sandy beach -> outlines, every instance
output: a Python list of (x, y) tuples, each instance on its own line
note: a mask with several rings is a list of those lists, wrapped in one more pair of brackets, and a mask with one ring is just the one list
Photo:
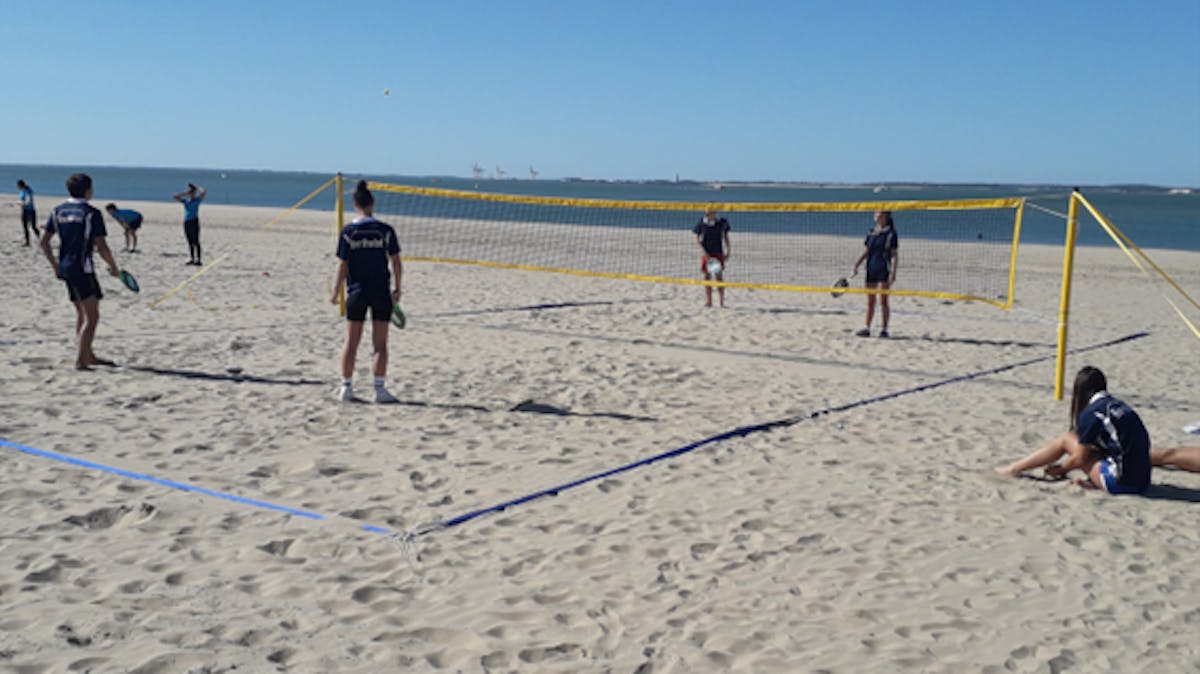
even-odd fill
[[(0, 670), (18, 672), (990, 672), (1196, 672), (1200, 667), (1200, 474), (1157, 469), (1147, 497), (1113, 497), (1061, 483), (997, 477), (992, 470), (1067, 429), (1067, 401), (1053, 401), (1054, 350), (1062, 251), (1049, 245), (1020, 248), (1014, 310), (921, 298), (893, 299), (892, 339), (856, 338), (866, 302), (861, 296), (730, 290), (727, 309), (703, 309), (701, 288), (428, 263), (406, 264), (404, 305), (410, 326), (391, 333), (389, 384), (401, 405), (343, 404), (333, 400), (344, 326), (327, 296), (335, 265), (332, 214), (302, 210), (264, 230), (278, 209), (205, 205), (200, 212), (207, 270), (188, 266), (180, 206), (167, 202), (121, 202), (145, 214), (138, 254), (126, 254), (114, 222), (109, 244), (142, 285), (138, 295), (106, 277), (96, 352), (120, 367), (75, 372), (72, 308), (38, 248), (22, 248), (17, 209), (0, 210), (0, 252), (5, 296), (0, 322)], [(1136, 407), (1157, 446), (1200, 444), (1180, 428), (1200, 420), (1199, 343), (1151, 283), (1115, 247), (1078, 250), (1070, 338), (1069, 376), (1086, 363), (1105, 370), (1113, 392)], [(691, 451), (447, 527), (426, 527), (698, 443)], [(1200, 253), (1152, 250), (1148, 254), (1194, 297), (1200, 294)], [(367, 391), (369, 356), (365, 345), (358, 359), (357, 387)], [(42, 220), (54, 205), (47, 196), (38, 202)]]

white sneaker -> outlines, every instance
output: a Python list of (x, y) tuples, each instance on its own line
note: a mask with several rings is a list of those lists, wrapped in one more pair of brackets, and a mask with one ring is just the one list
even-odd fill
[(385, 388), (381, 387), (377, 387), (375, 390), (375, 402), (381, 404), (392, 404), (400, 402), (398, 399)]
[(340, 386), (338, 393), (338, 399), (343, 402), (352, 402), (356, 400), (355, 395), (354, 397), (352, 386), (344, 384)]

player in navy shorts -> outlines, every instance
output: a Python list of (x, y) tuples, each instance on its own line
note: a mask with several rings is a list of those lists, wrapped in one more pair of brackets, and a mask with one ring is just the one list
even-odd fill
[[(857, 274), (859, 268), (865, 259), (867, 263), (866, 288), (888, 289), (894, 284), (898, 263), (898, 238), (890, 210), (875, 213), (876, 227), (866, 236), (863, 252), (855, 263), (853, 273)], [(889, 294), (881, 294), (880, 299), (882, 326), (879, 334), (880, 338), (887, 338), (890, 317)], [(868, 294), (865, 324), (867, 325), (856, 333), (860, 338), (869, 336), (875, 308), (876, 294)]]
[[(94, 270), (93, 252), (98, 253), (107, 265), (112, 276), (117, 276), (119, 271), (112, 254), (105, 241), (106, 231), (102, 214), (87, 202), (93, 195), (92, 180), (87, 174), (75, 173), (67, 179), (66, 186), (71, 199), (56, 207), (47, 221), (40, 241), (41, 247), (56, 276), (66, 284), (70, 301), (74, 304), (77, 313), (76, 330), (78, 346), (76, 368), (84, 371), (95, 365), (115, 365), (112, 361), (97, 357), (91, 348), (99, 320), (99, 303), (103, 295)], [(60, 240), (57, 260), (51, 246), (51, 239), (56, 235)]]
[(1075, 380), (1071, 404), (1072, 427), (1069, 431), (1023, 459), (996, 470), (1001, 474), (1014, 475), (1043, 466), (1048, 477), (1060, 478), (1076, 468), (1085, 473), (1088, 478), (1077, 482), (1080, 486), (1103, 489), (1111, 494), (1143, 493), (1150, 483), (1152, 461), (1149, 435), (1139, 416), (1130, 406), (1108, 393), (1106, 378), (1099, 369), (1089, 366), (1080, 369)]
[(129, 209), (119, 209), (115, 203), (108, 203), (106, 209), (107, 213), (120, 224), (124, 230), (126, 245), (126, 252), (133, 253), (137, 252), (137, 233), (143, 222), (143, 217), (141, 213), (137, 211)]
[[(353, 197), (354, 205), (360, 217), (344, 227), (339, 236), (337, 256), (340, 260), (331, 302), (338, 305), (342, 291), (346, 286), (346, 339), (341, 360), (342, 381), (338, 394), (339, 399), (347, 402), (355, 400), (352, 383), (355, 361), (367, 314), (371, 314), (374, 355), (374, 389), (376, 403), (395, 403), (399, 401), (385, 387), (388, 358), (387, 340), (391, 313), (401, 294), (402, 269), (399, 246), (394, 228), (373, 218), (374, 198), (364, 181), (359, 180)], [(394, 289), (390, 287), (389, 261), (395, 277)]]

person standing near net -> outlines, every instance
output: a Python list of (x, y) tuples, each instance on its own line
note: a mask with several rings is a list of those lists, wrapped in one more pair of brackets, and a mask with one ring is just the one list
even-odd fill
[[(726, 219), (718, 216), (715, 208), (709, 208), (703, 217), (692, 229), (702, 253), (701, 268), (704, 280), (723, 281), (723, 273), (727, 260), (731, 254), (731, 248), (729, 236), (730, 225)], [(705, 307), (711, 307), (713, 287), (705, 285), (706, 300)], [(718, 287), (719, 306), (725, 307), (725, 287)]]
[[(76, 173), (67, 178), (66, 187), (72, 198), (55, 208), (45, 225), (40, 241), (41, 248), (57, 277), (66, 283), (69, 298), (76, 310), (77, 357), (75, 367), (80, 370), (88, 370), (94, 365), (113, 366), (113, 362), (96, 356), (92, 349), (99, 318), (99, 302), (104, 297), (94, 270), (93, 251), (99, 254), (107, 265), (112, 276), (118, 276), (119, 270), (111, 252), (105, 241), (106, 231), (103, 217), (99, 211), (88, 203), (93, 194), (92, 181), (88, 174)], [(57, 234), (60, 243), (57, 260), (54, 255), (50, 241)]]
[[(898, 265), (898, 239), (890, 210), (875, 212), (875, 228), (869, 232), (864, 242), (864, 250), (854, 265), (853, 274), (857, 274), (860, 267), (865, 260), (867, 264), (866, 288), (889, 289), (894, 283)], [(889, 299), (888, 294), (879, 294), (882, 324), (879, 337), (887, 339), (890, 316)], [(865, 327), (855, 333), (860, 337), (868, 337), (875, 310), (876, 294), (868, 294)]]
[[(373, 218), (374, 198), (364, 179), (357, 183), (353, 198), (354, 206), (360, 217), (343, 227), (339, 237), (336, 254), (340, 261), (330, 302), (337, 305), (346, 285), (346, 338), (341, 357), (341, 384), (337, 397), (344, 402), (355, 401), (352, 381), (356, 356), (368, 311), (372, 317), (373, 367), (375, 403), (395, 403), (400, 402), (385, 387), (388, 358), (388, 336), (391, 314), (401, 295), (402, 268), (399, 245), (393, 227)], [(390, 289), (389, 261), (395, 277), (394, 288)]]
[(27, 185), (23, 179), (18, 179), (17, 184), (19, 192), (19, 199), (21, 210), (21, 221), (24, 233), (25, 242), (24, 247), (30, 247), (30, 231), (32, 230), (35, 238), (39, 236), (39, 231), (36, 222), (36, 211), (34, 203), (34, 194), (31, 188)]
[(201, 255), (199, 210), (200, 204), (206, 196), (206, 190), (191, 183), (187, 183), (187, 190), (173, 195), (173, 199), (182, 203), (185, 212), (184, 231), (189, 247), (190, 261), (185, 264), (202, 266)]
[(137, 233), (143, 222), (143, 217), (140, 212), (128, 209), (119, 209), (115, 203), (110, 203), (105, 207), (108, 214), (120, 224), (124, 230), (126, 246), (126, 252), (137, 253)]

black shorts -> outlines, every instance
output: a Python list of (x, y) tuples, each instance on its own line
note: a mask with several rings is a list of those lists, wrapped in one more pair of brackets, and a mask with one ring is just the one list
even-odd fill
[(390, 292), (386, 289), (359, 289), (347, 294), (346, 301), (346, 317), (348, 321), (364, 321), (369, 308), (373, 321), (386, 321), (390, 320), (393, 304)]
[(136, 218), (128, 223), (127, 226), (129, 230), (134, 231), (138, 230), (142, 226), (143, 218)]
[(36, 211), (33, 209), (24, 209), (23, 207), (21, 218), (22, 225), (32, 226), (36, 228)]
[(91, 273), (75, 277), (63, 279), (67, 286), (69, 299), (72, 303), (95, 297), (98, 299), (103, 299), (103, 294), (95, 274)]
[(186, 239), (191, 244), (199, 243), (200, 227), (200, 223), (198, 219), (185, 220), (183, 227)]
[(882, 269), (868, 269), (865, 283), (885, 283), (889, 281), (890, 277), (890, 270), (886, 267)]

